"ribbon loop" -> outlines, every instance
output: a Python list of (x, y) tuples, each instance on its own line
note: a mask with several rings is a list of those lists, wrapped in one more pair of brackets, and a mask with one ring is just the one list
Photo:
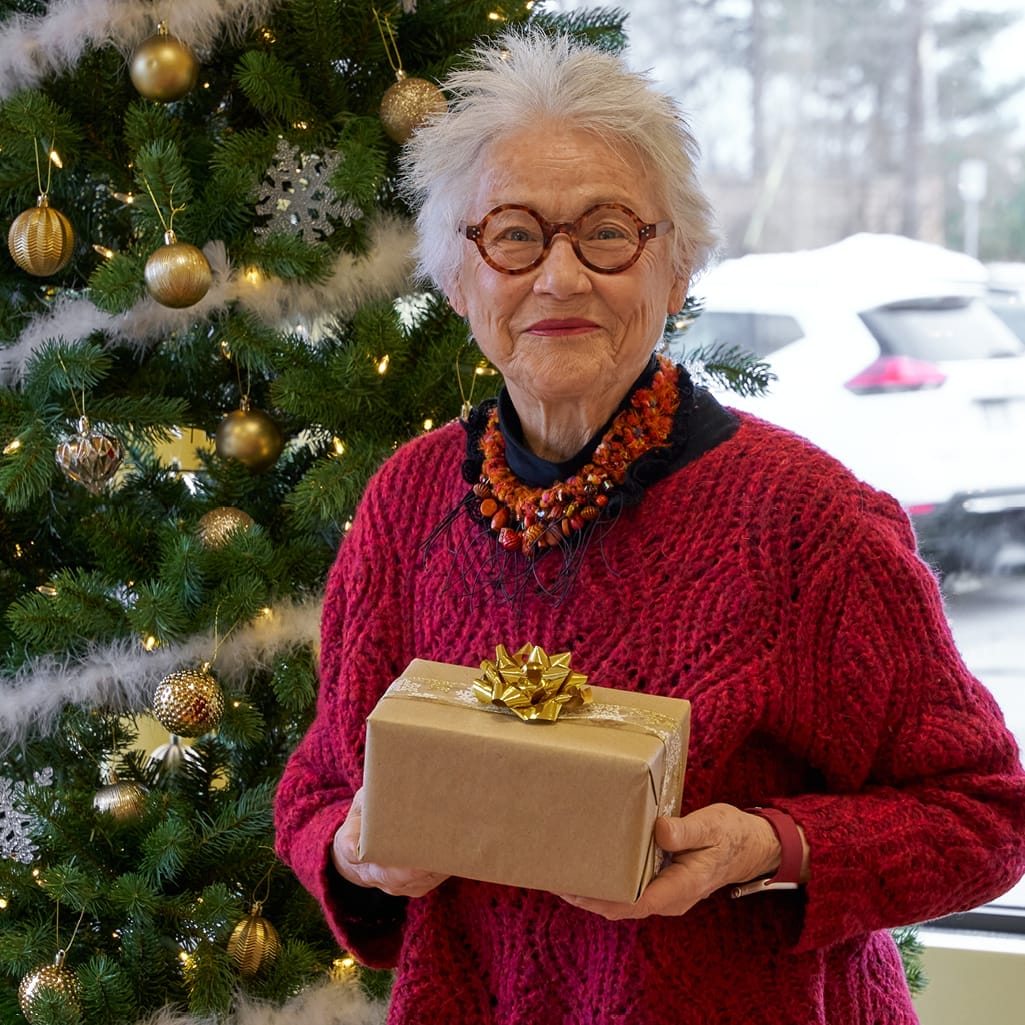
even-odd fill
[(480, 702), (507, 708), (525, 722), (555, 722), (563, 710), (575, 709), (592, 703), (591, 688), (585, 684), (588, 676), (570, 669), (571, 653), (565, 652), (550, 656), (538, 645), (525, 644), (511, 655), (503, 645), (497, 645), (495, 661), (484, 659), (481, 664), (481, 676), (474, 680), (471, 690)]

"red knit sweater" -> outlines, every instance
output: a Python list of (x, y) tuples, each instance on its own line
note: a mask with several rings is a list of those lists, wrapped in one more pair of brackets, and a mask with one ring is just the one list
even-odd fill
[[(1025, 872), (1025, 780), (1017, 750), (990, 695), (969, 674), (955, 649), (934, 580), (915, 554), (910, 526), (895, 501), (858, 483), (832, 459), (794, 436), (747, 417), (733, 437), (657, 484), (589, 552), (568, 600), (558, 607), (539, 598), (473, 608), (461, 594), (450, 551), (466, 542), (471, 524), (463, 515), (425, 561), (417, 547), (465, 492), (463, 430), (454, 423), (404, 446), (381, 470), (368, 490), (328, 582), (324, 620), (318, 717), (286, 768), (277, 799), (278, 851), (321, 902), (340, 943), (369, 965), (399, 967), (389, 1018), (391, 1025), (890, 1025), (916, 1021), (889, 928), (977, 906), (1007, 890)], [(733, 900), (719, 891), (684, 915), (611, 923), (546, 894), (452, 878), (424, 898), (407, 902), (342, 882), (329, 866), (331, 840), (361, 779), (365, 718), (387, 685), (415, 657), (469, 665), (530, 640), (551, 652), (567, 650), (593, 683), (690, 698), (693, 716), (683, 811), (719, 801), (784, 808), (803, 826), (812, 852), (808, 886)]]

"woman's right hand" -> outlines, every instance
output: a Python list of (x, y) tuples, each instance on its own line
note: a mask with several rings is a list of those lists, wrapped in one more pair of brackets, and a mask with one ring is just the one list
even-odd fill
[(363, 801), (363, 787), (354, 796), (350, 810), (345, 820), (335, 833), (332, 846), (332, 860), (336, 869), (344, 878), (358, 886), (379, 889), (394, 896), (421, 897), (436, 887), (446, 879), (447, 875), (408, 868), (388, 867), (359, 860), (358, 845), (360, 836)]

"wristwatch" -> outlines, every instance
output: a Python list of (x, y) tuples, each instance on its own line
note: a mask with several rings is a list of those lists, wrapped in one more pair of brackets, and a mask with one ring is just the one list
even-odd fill
[(764, 891), (786, 889), (795, 889), (799, 887), (803, 860), (803, 844), (797, 825), (789, 814), (773, 808), (753, 807), (744, 810), (750, 813), (758, 815), (766, 819), (775, 831), (780, 843), (781, 851), (781, 860), (779, 868), (774, 875), (757, 879), (733, 887), (729, 893), (733, 899)]

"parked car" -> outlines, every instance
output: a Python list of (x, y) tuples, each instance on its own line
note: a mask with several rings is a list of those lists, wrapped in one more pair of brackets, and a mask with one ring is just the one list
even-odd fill
[(922, 552), (942, 574), (964, 570), (987, 572), (1025, 563), (1025, 345), (984, 302), (988, 275), (982, 264), (964, 255), (897, 236), (860, 234), (819, 250), (747, 256), (723, 262), (695, 281), (690, 292), (704, 302), (700, 314), (671, 338), (670, 352), (686, 362), (690, 350), (719, 343), (738, 346), (764, 358), (777, 378), (766, 394), (754, 398), (725, 393), (721, 400), (800, 433), (837, 457), (867, 482), (896, 496), (914, 520)]
[(988, 273), (987, 288), (985, 299), (988, 305), (1012, 330), (1021, 339), (1025, 342), (1025, 263), (994, 263), (987, 266)]

